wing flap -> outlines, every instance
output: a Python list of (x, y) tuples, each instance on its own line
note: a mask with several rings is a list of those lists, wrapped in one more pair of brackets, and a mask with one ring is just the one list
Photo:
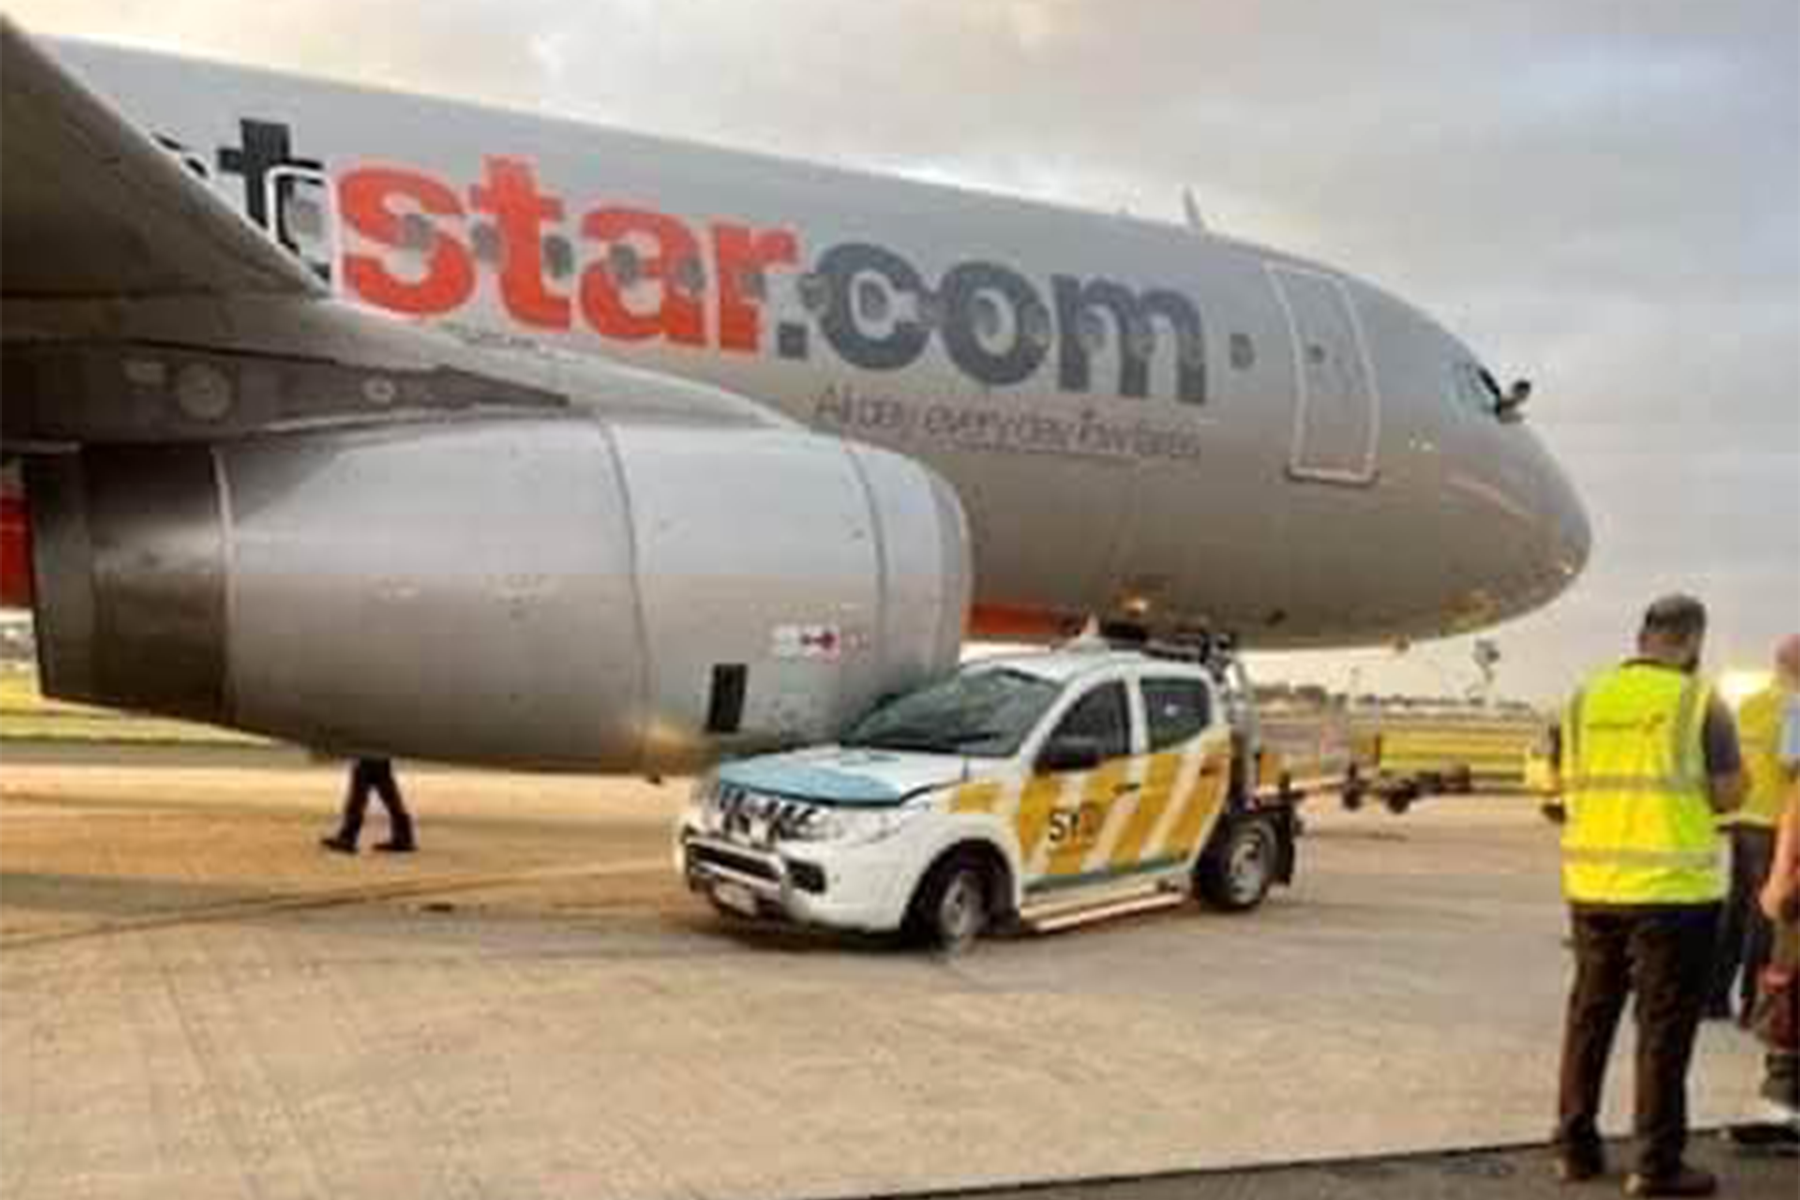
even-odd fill
[(250, 293), (317, 296), (327, 291), (304, 263), (262, 233), (107, 102), (71, 75), (10, 20), (0, 16), (0, 259), (0, 294), (16, 298), (75, 299)]

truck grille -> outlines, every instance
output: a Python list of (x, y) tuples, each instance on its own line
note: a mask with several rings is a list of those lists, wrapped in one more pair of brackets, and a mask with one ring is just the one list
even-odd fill
[(703, 819), (706, 832), (731, 840), (766, 847), (791, 836), (813, 813), (815, 806), (803, 801), (724, 784), (707, 808)]
[(774, 866), (755, 856), (704, 843), (690, 843), (687, 849), (690, 864), (716, 867), (742, 875), (774, 882), (779, 881), (779, 874)]

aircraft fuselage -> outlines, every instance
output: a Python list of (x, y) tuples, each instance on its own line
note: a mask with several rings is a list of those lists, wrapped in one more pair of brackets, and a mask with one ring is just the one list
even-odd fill
[(974, 544), (977, 631), (1041, 636), (1089, 612), (1232, 630), (1256, 646), (1359, 644), (1478, 628), (1545, 603), (1570, 583), (1587, 557), (1586, 517), (1562, 473), (1526, 425), (1499, 420), (1474, 353), (1415, 307), (1336, 269), (1244, 242), (1154, 223), (685, 144), (513, 113), (80, 44), (58, 44), (57, 53), (247, 215), (304, 257), (347, 300), (438, 325), (477, 343), (589, 353), (724, 386), (815, 427), (908, 454), (942, 472), (963, 499)]

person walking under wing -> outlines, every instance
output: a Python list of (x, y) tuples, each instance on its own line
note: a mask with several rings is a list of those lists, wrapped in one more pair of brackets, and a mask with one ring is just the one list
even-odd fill
[(417, 849), (412, 818), (406, 807), (393, 773), (390, 759), (359, 758), (352, 765), (340, 828), (336, 833), (321, 839), (321, 847), (344, 854), (355, 854), (371, 793), (379, 797), (388, 817), (390, 832), (389, 840), (376, 844), (376, 850), (394, 853), (410, 853)]

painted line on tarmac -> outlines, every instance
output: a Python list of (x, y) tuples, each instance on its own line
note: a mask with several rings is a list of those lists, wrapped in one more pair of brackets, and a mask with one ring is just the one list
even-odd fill
[(0, 948), (11, 951), (81, 939), (150, 931), (198, 924), (227, 922), (287, 913), (565, 880), (606, 878), (667, 871), (670, 863), (666, 857), (617, 861), (598, 866), (558, 866), (500, 872), (462, 873), (365, 883), (342, 887), (293, 892), (168, 912), (108, 920), (78, 927), (14, 935), (0, 934)]

